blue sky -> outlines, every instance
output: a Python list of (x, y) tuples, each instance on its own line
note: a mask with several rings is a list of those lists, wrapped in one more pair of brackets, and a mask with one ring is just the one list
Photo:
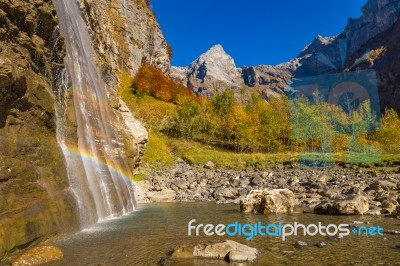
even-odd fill
[(221, 44), (224, 48), (235, 60), (237, 66), (267, 64), (273, 65), (290, 60), (298, 55), (302, 49), (314, 39), (318, 33), (323, 36), (335, 36), (343, 30), (349, 17), (357, 18), (361, 16), (361, 8), (367, 0), (305, 0), (301, 1), (291, 0), (249, 0), (245, 1), (231, 0), (203, 0), (199, 1), (177, 0), (152, 0), (153, 10), (168, 42), (172, 46), (174, 55), (173, 65), (180, 66), (186, 66), (201, 54), (217, 43)]

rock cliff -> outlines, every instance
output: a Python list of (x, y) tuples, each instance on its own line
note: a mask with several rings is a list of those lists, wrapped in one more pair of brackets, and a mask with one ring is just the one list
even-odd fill
[[(312, 76), (329, 73), (335, 73), (343, 71), (350, 68), (353, 64), (371, 50), (377, 51), (381, 49), (385, 51), (374, 56), (376, 58), (364, 58), (366, 62), (362, 63), (356, 68), (351, 70), (374, 69), (377, 73), (378, 83), (381, 106), (381, 111), (388, 107), (394, 108), (400, 113), (400, 108), (398, 104), (399, 97), (398, 83), (400, 72), (399, 73), (400, 66), (397, 59), (400, 50), (395, 40), (398, 35), (400, 25), (398, 21), (400, 14), (400, 1), (396, 0), (369, 0), (362, 8), (362, 16), (357, 19), (350, 18), (348, 23), (343, 32), (334, 37), (326, 38), (319, 36), (308, 46), (302, 51), (297, 59), (299, 61), (299, 65), (294, 72), (293, 77)], [(343, 47), (341, 47), (341, 40), (348, 40), (347, 52), (343, 53)]]
[(151, 64), (168, 74), (170, 67), (170, 60), (167, 49), (167, 43), (153, 13), (145, 0), (117, 0), (107, 1), (85, 0), (78, 0), (92, 36), (92, 40), (97, 51), (98, 63), (104, 78), (107, 83), (116, 81), (116, 76), (120, 71), (134, 76), (143, 61)]
[[(57, 141), (57, 123), (64, 123), (68, 144), (77, 142), (76, 121), (71, 93), (66, 83), (60, 99), (59, 88), (64, 81), (64, 59), (65, 55), (64, 40), (60, 36), (57, 14), (51, 1), (43, 0), (0, 0), (0, 242), (0, 260), (15, 250), (26, 247), (55, 233), (79, 229), (79, 220), (76, 201), (71, 192), (64, 156)], [(170, 63), (166, 43), (155, 17), (145, 0), (105, 1), (77, 0), (93, 41), (96, 54), (97, 64), (103, 79), (111, 89), (107, 105), (111, 106), (117, 114), (118, 131), (125, 131), (124, 149), (132, 161), (131, 169), (140, 159), (148, 135), (116, 96), (115, 89), (118, 82), (119, 73), (135, 74), (143, 61), (149, 62), (165, 72), (169, 72)], [(64, 109), (61, 113), (57, 110), (60, 106)]]
[(32, 243), (60, 230), (70, 230), (77, 226), (77, 218), (74, 212), (75, 203), (68, 190), (68, 180), (63, 158), (56, 139), (56, 123), (54, 106), (55, 96), (54, 89), (57, 85), (57, 76), (63, 66), (64, 49), (59, 35), (56, 16), (51, 2), (32, 0), (23, 1), (9, 0), (1, 0), (0, 5), (0, 190), (0, 259), (9, 252), (16, 249), (25, 247)]

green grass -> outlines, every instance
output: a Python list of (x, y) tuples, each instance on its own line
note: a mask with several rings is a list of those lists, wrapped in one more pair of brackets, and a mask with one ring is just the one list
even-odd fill
[(146, 178), (146, 174), (142, 173), (140, 174), (135, 175), (135, 177), (133, 179), (134, 182), (139, 182), (145, 179)]
[(281, 164), (285, 162), (295, 160), (296, 156), (295, 154), (281, 153), (276, 154), (256, 153), (249, 154), (247, 153), (236, 153), (205, 145), (197, 142), (186, 140), (170, 138), (165, 138), (168, 146), (175, 155), (187, 161), (192, 164), (199, 165), (203, 165), (209, 161), (211, 161), (219, 168), (226, 168), (240, 170), (251, 168), (264, 169), (265, 167), (277, 164)]
[[(277, 153), (273, 154), (261, 153), (236, 153), (220, 149), (192, 141), (167, 137), (163, 135), (151, 133), (150, 138), (149, 146), (145, 153), (144, 161), (151, 164), (158, 164), (158, 166), (169, 166), (173, 164), (176, 158), (180, 157), (191, 164), (198, 165), (203, 165), (211, 160), (218, 168), (226, 168), (238, 170), (244, 170), (250, 168), (263, 169), (273, 166), (282, 165), (287, 162), (297, 163), (300, 155), (296, 153)], [(356, 160), (354, 164), (361, 166), (388, 166), (395, 165), (400, 166), (400, 154), (392, 155), (385, 154), (381, 155), (381, 163), (375, 163), (375, 159), (371, 162), (365, 158), (366, 155), (361, 154), (362, 159)], [(334, 162), (338, 162), (347, 163), (347, 156), (343, 153), (337, 153), (332, 156)]]
[(170, 148), (167, 144), (166, 137), (150, 132), (149, 133), (149, 141), (145, 152), (143, 158), (143, 162), (148, 164), (152, 166), (156, 166), (157, 168), (164, 167), (172, 166), (176, 159)]

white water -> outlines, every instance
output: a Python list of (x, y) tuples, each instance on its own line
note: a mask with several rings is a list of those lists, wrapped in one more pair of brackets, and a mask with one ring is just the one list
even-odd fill
[(85, 23), (82, 17), (76, 0), (53, 0), (59, 20), (61, 34), (64, 38), (67, 54), (65, 61), (70, 82), (72, 85), (75, 116), (77, 127), (78, 147), (68, 144), (66, 138), (67, 130), (65, 126), (67, 111), (65, 100), (66, 80), (62, 79), (58, 100), (57, 116), (58, 120), (58, 140), (63, 150), (67, 165), (70, 185), (79, 207), (82, 226), (85, 227), (108, 218), (115, 217), (131, 212), (135, 209), (135, 202), (132, 182), (127, 180), (131, 172), (118, 149), (118, 135), (114, 126), (115, 115), (108, 104), (108, 89), (101, 77), (96, 66), (95, 52)]

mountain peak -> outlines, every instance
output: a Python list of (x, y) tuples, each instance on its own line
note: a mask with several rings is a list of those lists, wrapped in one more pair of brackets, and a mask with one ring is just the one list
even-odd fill
[(223, 45), (217, 44), (213, 46), (199, 57), (196, 61), (200, 61), (199, 60), (203, 62), (210, 63), (207, 61), (221, 60), (227, 63), (235, 65), (233, 58), (228, 54), (226, 52), (222, 46)]
[(220, 52), (227, 53), (224, 50), (223, 46), (221, 44), (217, 44), (213, 46), (205, 53), (214, 52)]
[(200, 80), (204, 82), (206, 78), (212, 76), (214, 79), (225, 82), (229, 84), (236, 84), (240, 76), (238, 69), (237, 69), (233, 58), (229, 55), (228, 55), (220, 44), (218, 44), (213, 46), (207, 51), (194, 61), (191, 64), (188, 69), (189, 76), (193, 76)]

